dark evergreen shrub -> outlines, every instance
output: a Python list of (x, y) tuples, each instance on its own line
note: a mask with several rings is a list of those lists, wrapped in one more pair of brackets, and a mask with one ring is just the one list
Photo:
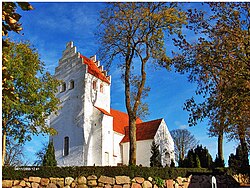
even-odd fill
[(212, 158), (207, 149), (206, 148), (205, 146), (203, 149), (202, 145), (198, 145), (194, 150), (192, 149), (189, 150), (187, 155), (183, 161), (179, 161), (179, 167), (194, 168), (211, 168), (212, 166)]
[(239, 145), (236, 149), (236, 153), (235, 155), (231, 153), (229, 157), (228, 163), (229, 167), (233, 169), (234, 171), (241, 172), (248, 168), (249, 168), (248, 151), (247, 144), (243, 144), (245, 145)]
[(223, 160), (216, 155), (215, 162), (214, 160), (213, 166), (214, 168), (221, 167), (225, 167), (225, 165), (224, 160)]
[(171, 162), (170, 167), (175, 167), (175, 163), (173, 159), (171, 159)]
[(152, 154), (150, 158), (150, 166), (153, 167), (162, 167), (161, 161), (161, 157), (159, 149), (159, 146), (154, 142), (156, 141), (153, 141), (151, 147), (151, 154)]
[(42, 166), (57, 166), (57, 162), (55, 158), (55, 152), (53, 142), (49, 142), (48, 147), (43, 159)]

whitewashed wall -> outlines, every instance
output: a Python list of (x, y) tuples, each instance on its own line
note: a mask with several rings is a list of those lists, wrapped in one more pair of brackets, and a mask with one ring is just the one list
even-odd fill
[(114, 149), (113, 146), (114, 146), (113, 139), (113, 117), (107, 115), (103, 115), (102, 122), (102, 137), (98, 139), (100, 140), (101, 138), (102, 144), (102, 166), (112, 166), (114, 165), (113, 154)]
[(174, 143), (169, 131), (166, 124), (164, 120), (163, 119), (158, 129), (154, 138), (155, 142), (155, 143), (159, 145), (159, 148), (161, 156), (161, 162), (164, 167), (167, 165), (168, 166), (170, 166), (171, 162), (171, 159), (175, 160), (174, 149)]
[[(86, 72), (86, 66), (82, 64), (78, 53), (76, 53), (76, 48), (74, 48), (72, 43), (68, 43), (67, 47), (63, 54), (63, 58), (59, 60), (59, 65), (56, 69), (55, 76), (56, 78), (65, 82), (66, 84), (66, 91), (60, 93), (60, 86), (58, 89), (59, 92), (55, 95), (61, 100), (61, 108), (56, 116), (55, 114), (50, 117), (50, 126), (54, 127), (57, 131), (58, 135), (50, 137), (50, 140), (53, 140), (55, 149), (56, 160), (57, 160), (59, 166), (78, 165), (83, 165), (83, 131), (82, 127), (84, 120), (84, 112), (82, 108), (83, 104), (84, 86), (84, 76)], [(69, 144), (70, 148), (68, 156), (64, 156), (64, 137), (69, 136)], [(74, 88), (70, 90), (69, 87), (69, 82), (74, 80)]]
[[(92, 129), (95, 124), (101, 125), (103, 124), (102, 119), (103, 115), (99, 112), (98, 115), (93, 109), (97, 110), (94, 106), (105, 109), (105, 110), (109, 112), (110, 110), (110, 87), (108, 84), (101, 81), (94, 76), (86, 72), (85, 77), (85, 88), (84, 105), (83, 103), (84, 109), (84, 123), (83, 130), (84, 128), (85, 147), (84, 164), (89, 166), (96, 165), (102, 165), (103, 162), (102, 157), (102, 153), (101, 151), (99, 155), (99, 148), (102, 148), (101, 144), (102, 144), (101, 138), (102, 134), (102, 130), (100, 128), (99, 132), (95, 131), (95, 137), (93, 137), (93, 133)], [(106, 93), (101, 93), (100, 90), (100, 86), (101, 82), (104, 86), (104, 92)], [(92, 86), (94, 80), (95, 81), (97, 82), (97, 88), (95, 91)], [(98, 146), (98, 149), (97, 147), (97, 142), (99, 142)]]
[(115, 133), (113, 133), (114, 135), (113, 139), (114, 147), (114, 165), (115, 167), (118, 163), (122, 164), (122, 154), (123, 156), (122, 145), (120, 143), (124, 136), (123, 134), (112, 131)]
[[(149, 139), (150, 140), (136, 141), (137, 145), (136, 151), (137, 155), (136, 163), (137, 165), (148, 166), (149, 168), (150, 164), (151, 151), (151, 147), (153, 140), (154, 139)], [(128, 165), (129, 161), (129, 142), (125, 142), (127, 143), (122, 143), (123, 155), (123, 164)]]

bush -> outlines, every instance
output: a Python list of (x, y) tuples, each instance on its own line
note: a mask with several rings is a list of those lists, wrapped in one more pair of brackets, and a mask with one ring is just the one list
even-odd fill
[(106, 167), (19, 167), (17, 170), (13, 167), (3, 167), (3, 179), (20, 179), (27, 178), (31, 176), (35, 176), (47, 178), (50, 177), (58, 177), (60, 178), (71, 177), (75, 178), (81, 175), (86, 176), (93, 175), (93, 174), (99, 177), (102, 175), (106, 176), (113, 177), (120, 175), (128, 176), (132, 178), (138, 176), (146, 178), (151, 177), (158, 177), (162, 179), (174, 179), (179, 176), (183, 177), (187, 177), (191, 174), (196, 173), (212, 173), (212, 171), (204, 168), (173, 168), (167, 167), (163, 168), (157, 167), (150, 167), (128, 166), (114, 167), (110, 167), (104, 166)]

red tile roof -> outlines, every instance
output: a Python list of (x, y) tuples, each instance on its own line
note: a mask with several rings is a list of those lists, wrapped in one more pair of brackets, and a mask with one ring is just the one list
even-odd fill
[(89, 73), (100, 79), (105, 82), (110, 84), (110, 82), (107, 78), (101, 71), (94, 62), (90, 59), (80, 54), (80, 59), (81, 57), (84, 61), (85, 62), (83, 63), (88, 65), (88, 73)]
[[(125, 135), (121, 142), (122, 143), (129, 142), (129, 126), (128, 128), (129, 121), (128, 114), (125, 113), (117, 110), (111, 109), (110, 108), (110, 113), (103, 109), (98, 107), (94, 107), (96, 108), (102, 112), (103, 114), (114, 117), (113, 118), (113, 129), (114, 131), (122, 134)], [(136, 137), (136, 141), (143, 140), (153, 139), (155, 135), (158, 128), (162, 121), (162, 119), (159, 119), (146, 122), (142, 122), (142, 121), (139, 117), (136, 121), (137, 125), (136, 135), (137, 139)]]
[[(113, 130), (116, 132), (123, 134), (125, 134), (125, 132), (124, 128), (129, 125), (129, 121), (128, 114), (125, 113), (117, 110), (111, 109), (110, 108), (110, 113), (112, 117), (113, 115)], [(142, 123), (142, 120), (138, 118), (136, 121), (136, 123)]]
[[(158, 120), (154, 120), (137, 124), (136, 133), (136, 141), (143, 140), (153, 139), (155, 135), (158, 128), (162, 121), (162, 119), (156, 119)], [(122, 143), (129, 142), (129, 126), (125, 127), (125, 135), (121, 142)]]
[(96, 108), (104, 114), (110, 116), (111, 116), (111, 114), (105, 110), (101, 108), (95, 106), (95, 108)]

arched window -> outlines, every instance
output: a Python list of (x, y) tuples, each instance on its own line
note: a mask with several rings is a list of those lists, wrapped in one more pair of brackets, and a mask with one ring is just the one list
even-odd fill
[(103, 93), (104, 92), (104, 88), (102, 83), (100, 86), (100, 92)]
[(69, 154), (69, 137), (65, 137), (64, 140), (64, 156), (70, 155)]
[(92, 86), (93, 90), (96, 90), (97, 88), (97, 82), (95, 81), (94, 80)]
[(69, 83), (69, 89), (73, 89), (74, 87), (74, 80), (71, 80)]
[(64, 81), (61, 86), (61, 91), (59, 92), (63, 92), (66, 91), (66, 83)]

